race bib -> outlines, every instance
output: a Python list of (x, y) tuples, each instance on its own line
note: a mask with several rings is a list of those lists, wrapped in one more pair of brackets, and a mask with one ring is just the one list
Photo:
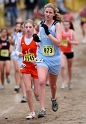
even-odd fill
[(83, 22), (86, 22), (86, 17), (81, 17), (81, 21)]
[(53, 56), (55, 52), (54, 50), (54, 46), (43, 46), (42, 53), (44, 56)]
[(27, 62), (32, 62), (35, 58), (34, 54), (32, 53), (28, 53), (30, 54), (25, 54), (24, 57), (24, 61)]
[(61, 45), (64, 46), (68, 46), (68, 44), (66, 40), (62, 40), (62, 41)]
[(3, 50), (5, 49), (1, 50), (1, 56), (4, 57), (8, 57), (9, 55), (9, 50)]

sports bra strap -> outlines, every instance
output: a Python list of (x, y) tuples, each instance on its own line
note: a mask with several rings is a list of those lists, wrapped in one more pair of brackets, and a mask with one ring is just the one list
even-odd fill
[(59, 21), (54, 21), (52, 25), (56, 25), (58, 22)]
[[(55, 24), (59, 22), (58, 21), (54, 21), (52, 25), (57, 25)], [(44, 20), (40, 22), (41, 25), (44, 24), (45, 21)]]
[(41, 25), (44, 24), (45, 21), (44, 20), (40, 22)]

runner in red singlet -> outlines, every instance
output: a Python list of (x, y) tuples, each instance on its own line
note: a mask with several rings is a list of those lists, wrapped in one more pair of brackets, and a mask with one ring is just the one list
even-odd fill
[[(35, 26), (33, 21), (29, 19), (25, 21), (24, 24), (25, 32), (25, 36), (22, 36), (22, 38), (20, 38), (16, 48), (16, 53), (19, 57), (23, 57), (23, 62), (20, 67), (20, 71), (22, 74), (23, 80), (26, 88), (27, 98), (28, 104), (30, 109), (30, 113), (29, 114), (26, 118), (27, 119), (31, 119), (35, 117), (34, 107), (33, 104), (32, 93), (31, 82), (33, 77), (34, 89), (34, 93), (37, 98), (38, 96), (38, 76), (36, 67), (32, 61), (36, 58), (37, 48), (38, 45), (36, 43), (33, 39), (34, 26)], [(22, 48), (22, 52), (19, 52), (21, 48)]]
[(73, 45), (77, 45), (78, 43), (78, 41), (72, 24), (70, 21), (66, 20), (65, 22), (64, 20), (63, 27), (64, 25), (64, 30), (62, 30), (62, 41), (60, 49), (61, 49), (62, 55), (61, 53), (62, 61), (61, 71), (62, 75), (62, 84), (61, 89), (63, 89), (67, 86), (66, 75), (66, 59), (67, 61), (68, 70), (69, 82), (68, 80), (69, 89), (72, 89), (72, 69), (74, 54)]

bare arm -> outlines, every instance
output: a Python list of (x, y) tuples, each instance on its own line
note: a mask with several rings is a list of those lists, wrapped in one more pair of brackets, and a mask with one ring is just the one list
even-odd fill
[(57, 23), (56, 26), (56, 39), (53, 35), (52, 37), (52, 34), (49, 34), (48, 36), (53, 43), (57, 46), (60, 46), (61, 44), (62, 37), (61, 34), (61, 27), (60, 23)]
[(69, 41), (71, 44), (78, 45), (78, 41), (75, 31), (72, 31), (72, 34), (73, 40)]
[(9, 36), (8, 39), (10, 44), (13, 45), (14, 45), (14, 41), (12, 36)]
[(23, 54), (19, 51), (21, 51), (21, 39), (20, 37), (18, 44), (17, 42), (16, 51), (17, 56), (22, 57), (23, 57)]
[(39, 30), (39, 26), (40, 22), (35, 26), (34, 34), (38, 34)]

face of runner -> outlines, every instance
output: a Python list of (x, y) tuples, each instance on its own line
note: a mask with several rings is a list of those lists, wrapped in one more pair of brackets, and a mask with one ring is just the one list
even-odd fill
[(44, 12), (45, 20), (47, 21), (52, 20), (55, 15), (54, 12), (53, 8), (49, 7), (47, 7)]
[(25, 24), (25, 31), (26, 37), (32, 37), (34, 30), (34, 26), (29, 22)]
[(7, 35), (7, 30), (5, 29), (4, 28), (1, 32), (1, 37), (6, 37)]
[(64, 26), (64, 28), (67, 32), (70, 28), (70, 26), (69, 22), (64, 22), (63, 24)]
[(19, 23), (17, 24), (16, 24), (15, 28), (16, 32), (20, 31), (21, 29), (21, 24)]

